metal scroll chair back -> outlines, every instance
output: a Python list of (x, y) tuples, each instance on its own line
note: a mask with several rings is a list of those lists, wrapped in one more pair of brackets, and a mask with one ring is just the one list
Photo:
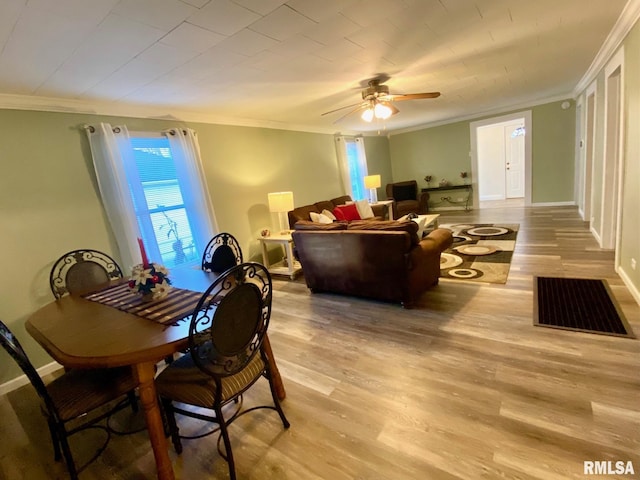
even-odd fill
[[(237, 417), (259, 408), (267, 408), (277, 411), (285, 428), (290, 426), (280, 405), (263, 344), (270, 320), (272, 300), (272, 284), (270, 274), (263, 265), (256, 263), (242, 263), (226, 271), (204, 292), (191, 318), (189, 334), (189, 354), (183, 356), (167, 367), (156, 379), (157, 390), (163, 402), (172, 439), (177, 453), (182, 451), (181, 438), (199, 438), (209, 433), (219, 432), (218, 451), (228, 464), (231, 480), (236, 478), (234, 460), (227, 428)], [(242, 395), (261, 377), (268, 379), (274, 405), (257, 406), (242, 411)], [(219, 426), (205, 434), (194, 437), (180, 437), (174, 413), (177, 413), (215, 423)], [(214, 416), (176, 406), (174, 402), (213, 410)], [(222, 408), (232, 402), (238, 403), (236, 410), (225, 419)], [(220, 445), (221, 438), (224, 443), (224, 452)]]
[[(6, 325), (0, 320), (0, 342), (2, 346), (16, 362), (31, 382), (43, 404), (42, 410), (46, 417), (54, 449), (54, 457), (57, 462), (63, 455), (71, 479), (76, 480), (80, 471), (99, 456), (105, 449), (109, 440), (111, 431), (108, 427), (97, 424), (128, 404), (125, 397), (137, 384), (128, 367), (105, 369), (82, 370), (78, 369), (65, 373), (46, 386), (30, 361), (18, 340)], [(98, 428), (106, 432), (106, 439), (87, 463), (82, 468), (76, 468), (67, 437), (87, 428)], [(104, 406), (118, 399), (123, 400), (107, 410)], [(101, 413), (89, 414), (100, 409)]]
[(202, 270), (209, 271), (216, 273), (221, 273), (243, 262), (243, 257), (241, 249), (237, 240), (233, 235), (224, 232), (216, 235), (211, 239), (205, 249), (202, 260)]
[(52, 292), (57, 299), (67, 294), (81, 292), (106, 283), (114, 279), (123, 278), (123, 273), (116, 261), (108, 255), (100, 251), (88, 249), (80, 249), (71, 251), (63, 255), (54, 263), (50, 275), (50, 284)]

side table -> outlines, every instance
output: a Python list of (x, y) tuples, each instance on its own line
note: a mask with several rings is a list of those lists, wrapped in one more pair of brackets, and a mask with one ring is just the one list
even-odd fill
[(393, 220), (393, 200), (382, 200), (370, 204), (373, 205), (383, 205), (387, 209), (388, 217), (389, 220)]
[[(261, 244), (263, 263), (270, 273), (281, 275), (287, 275), (293, 280), (298, 273), (302, 270), (301, 264), (295, 260), (293, 253), (293, 240), (291, 234), (273, 234), (266, 237), (257, 237)], [(284, 259), (273, 264), (269, 263), (268, 244), (278, 244), (284, 246)]]

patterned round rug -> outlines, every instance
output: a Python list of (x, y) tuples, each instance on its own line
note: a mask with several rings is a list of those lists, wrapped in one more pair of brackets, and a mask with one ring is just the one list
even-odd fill
[(474, 269), (470, 268), (453, 268), (447, 272), (449, 276), (460, 279), (476, 279), (483, 276), (483, 272), (479, 270)]
[(442, 270), (452, 268), (462, 264), (464, 259), (456, 255), (442, 252), (440, 260), (440, 269)]
[(493, 226), (481, 226), (479, 227), (470, 228), (465, 232), (470, 235), (483, 236), (494, 236), (503, 235), (509, 232), (509, 229), (501, 227)]
[(462, 254), (469, 255), (489, 255), (501, 250), (497, 247), (492, 245), (488, 245), (466, 244), (468, 245), (463, 245), (453, 248), (458, 252)]

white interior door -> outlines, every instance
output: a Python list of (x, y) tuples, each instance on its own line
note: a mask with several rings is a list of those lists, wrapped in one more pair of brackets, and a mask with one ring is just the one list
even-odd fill
[(520, 198), (524, 197), (524, 129), (523, 124), (512, 124), (504, 127), (505, 161), (505, 186), (506, 198)]

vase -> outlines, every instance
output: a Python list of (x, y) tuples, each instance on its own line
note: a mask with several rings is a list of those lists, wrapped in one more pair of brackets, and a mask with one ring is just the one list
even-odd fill
[(141, 295), (141, 298), (143, 302), (150, 302), (154, 300), (154, 294), (152, 293), (145, 293)]

